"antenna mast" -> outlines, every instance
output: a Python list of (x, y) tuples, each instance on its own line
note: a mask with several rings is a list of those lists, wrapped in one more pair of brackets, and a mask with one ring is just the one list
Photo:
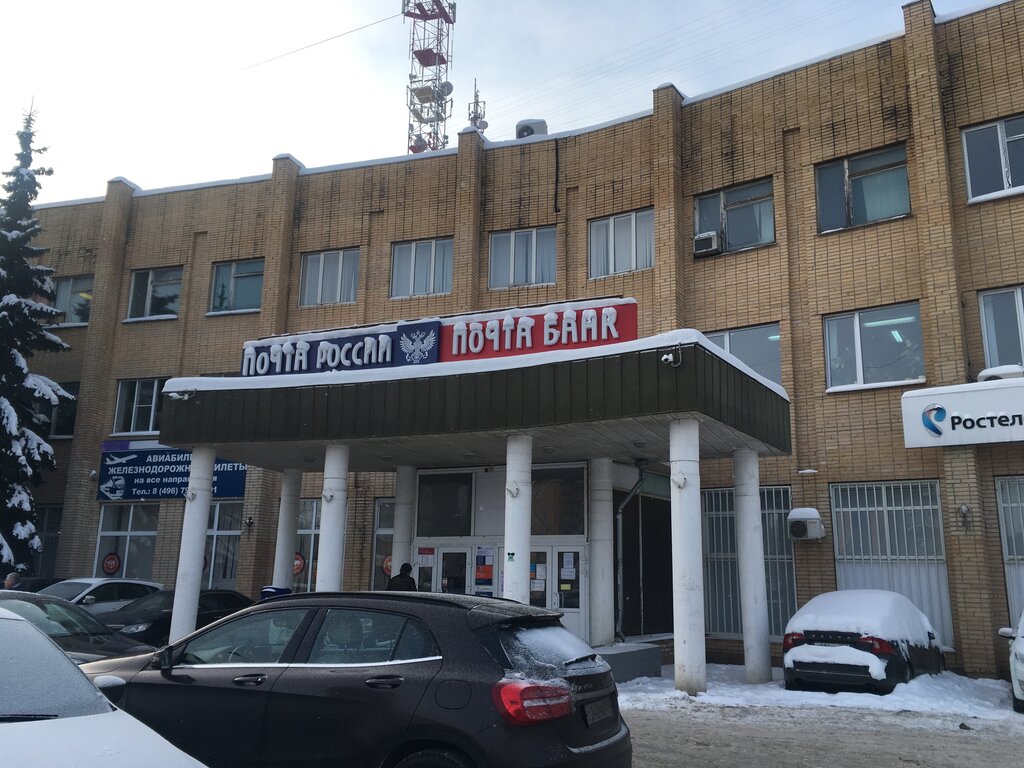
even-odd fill
[(482, 132), (489, 126), (485, 118), (485, 102), (480, 100), (476, 79), (474, 79), (474, 101), (469, 104), (468, 120), (472, 126)]
[(447, 80), (448, 68), (451, 58), (451, 29), (455, 22), (455, 3), (448, 0), (403, 0), (403, 15), (412, 20), (410, 39), (410, 70), (407, 97), (409, 123), (407, 144), (409, 154), (442, 149), (447, 146), (446, 123), (451, 111), (453, 85)]

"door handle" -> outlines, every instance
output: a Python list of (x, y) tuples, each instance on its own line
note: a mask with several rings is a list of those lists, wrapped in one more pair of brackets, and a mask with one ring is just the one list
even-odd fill
[(262, 684), (266, 681), (266, 675), (261, 673), (254, 674), (244, 675), (232, 679), (234, 684), (240, 686), (258, 686)]
[(365, 683), (367, 687), (378, 689), (393, 689), (399, 687), (405, 680), (400, 676), (384, 676), (367, 679)]

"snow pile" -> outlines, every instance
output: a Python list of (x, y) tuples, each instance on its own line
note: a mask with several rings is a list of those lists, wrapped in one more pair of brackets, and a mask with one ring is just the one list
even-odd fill
[(824, 693), (820, 692), (786, 691), (782, 684), (783, 674), (780, 668), (773, 669), (773, 682), (754, 685), (746, 683), (744, 667), (708, 664), (708, 691), (692, 697), (674, 689), (674, 669), (671, 665), (663, 667), (661, 678), (643, 678), (619, 684), (619, 705), (622, 710), (671, 710), (704, 705), (729, 707), (802, 708), (835, 707), (893, 712), (905, 711), (993, 720), (1021, 718), (1012, 710), (1009, 684), (1005, 681), (967, 678), (948, 671), (934, 676), (922, 675), (905, 684), (898, 684), (892, 694), (883, 696), (865, 692)]
[(848, 646), (833, 646), (802, 645), (793, 648), (786, 652), (783, 665), (787, 668), (793, 668), (796, 662), (807, 663), (821, 663), (867, 667), (869, 673), (872, 678), (878, 680), (886, 680), (886, 663), (871, 653)]
[(895, 592), (864, 589), (824, 593), (813, 598), (797, 611), (786, 626), (785, 633), (814, 631), (843, 632), (857, 633), (889, 640), (907, 640), (914, 644), (926, 647), (930, 644), (929, 633), (934, 636), (934, 630), (927, 618), (908, 598)]

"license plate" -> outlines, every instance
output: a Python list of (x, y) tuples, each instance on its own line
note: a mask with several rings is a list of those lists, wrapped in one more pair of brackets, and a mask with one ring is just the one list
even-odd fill
[(583, 713), (586, 724), (590, 726), (598, 722), (614, 716), (614, 708), (610, 699), (605, 698), (588, 703), (583, 706)]

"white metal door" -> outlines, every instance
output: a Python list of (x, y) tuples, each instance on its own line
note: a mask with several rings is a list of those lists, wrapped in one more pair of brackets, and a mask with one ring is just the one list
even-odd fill
[(1015, 621), (1024, 609), (1024, 477), (997, 478), (996, 488), (1004, 562), (1004, 567), (1010, 622)]

